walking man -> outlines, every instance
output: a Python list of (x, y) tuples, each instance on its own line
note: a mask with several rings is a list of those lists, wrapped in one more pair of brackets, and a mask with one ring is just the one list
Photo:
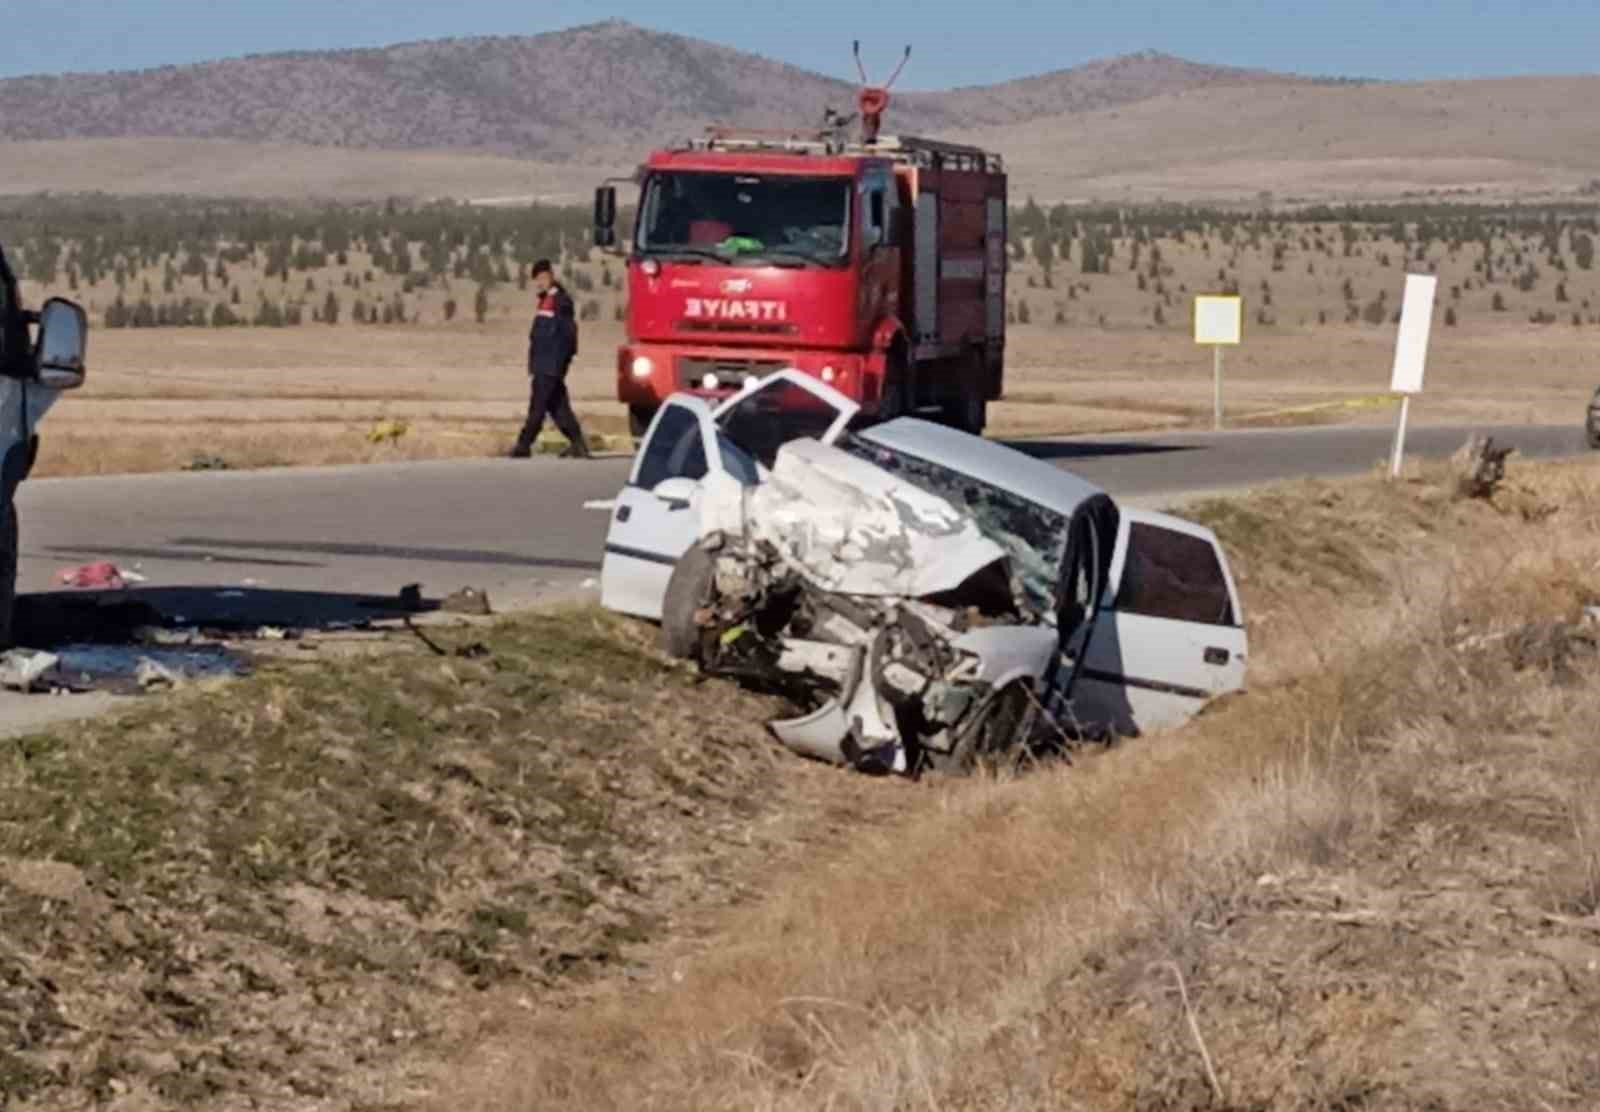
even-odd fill
[(531, 274), (538, 296), (537, 309), (530, 331), (528, 366), (531, 394), (527, 419), (510, 454), (512, 458), (527, 458), (548, 414), (570, 444), (559, 454), (564, 458), (591, 458), (581, 426), (572, 408), (566, 384), (566, 374), (578, 348), (578, 328), (572, 299), (555, 279), (549, 260), (539, 260), (534, 264)]

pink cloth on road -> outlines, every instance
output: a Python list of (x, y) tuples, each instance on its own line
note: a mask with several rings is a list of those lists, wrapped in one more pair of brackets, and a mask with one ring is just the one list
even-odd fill
[(120, 570), (113, 563), (102, 561), (84, 565), (77, 568), (64, 570), (58, 573), (58, 581), (65, 586), (90, 589), (123, 589), (127, 584)]

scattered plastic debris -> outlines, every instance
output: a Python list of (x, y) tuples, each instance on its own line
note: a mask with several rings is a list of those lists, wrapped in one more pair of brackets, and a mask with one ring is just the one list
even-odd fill
[(479, 588), (465, 587), (444, 599), (441, 604), (441, 609), (454, 613), (487, 616), (492, 613), (486, 592)]
[(263, 640), (281, 641), (289, 639), (289, 631), (283, 628), (270, 626), (262, 626), (256, 632), (256, 636)]
[(181, 676), (166, 666), (145, 656), (137, 660), (134, 677), (140, 687), (147, 689), (159, 686), (177, 686), (181, 681)]
[(581, 585), (582, 589), (588, 590), (598, 587), (598, 580), (594, 578), (586, 578)]
[(17, 649), (0, 654), (0, 685), (7, 689), (24, 692), (31, 691), (41, 678), (60, 664), (60, 658), (52, 653)]

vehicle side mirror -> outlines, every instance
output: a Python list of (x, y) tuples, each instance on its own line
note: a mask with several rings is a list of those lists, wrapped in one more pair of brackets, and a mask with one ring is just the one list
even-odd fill
[(652, 491), (655, 497), (668, 504), (670, 509), (682, 509), (688, 507), (699, 485), (696, 480), (681, 476), (666, 479), (657, 484)]
[(57, 390), (73, 389), (82, 385), (86, 377), (87, 316), (81, 306), (72, 301), (60, 298), (50, 298), (40, 310), (34, 377), (41, 386)]
[(614, 186), (607, 185), (596, 188), (594, 202), (594, 244), (605, 249), (615, 245), (616, 200), (616, 190)]

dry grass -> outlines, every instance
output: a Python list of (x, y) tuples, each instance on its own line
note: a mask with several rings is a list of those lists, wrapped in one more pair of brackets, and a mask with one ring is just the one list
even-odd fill
[[(1539, 471), (1555, 514), (1526, 520), (1521, 499), (1500, 507), (1441, 503), (1428, 484), (1349, 495), (1339, 511), (1302, 521), (1303, 498), (1250, 503), (1234, 524), (1246, 563), (1275, 550), (1277, 526), (1332, 536), (1302, 545), (1298, 571), (1259, 572), (1248, 597), (1277, 596), (1255, 624), (1269, 655), (1250, 695), (1223, 703), (1184, 732), (1131, 744), (1018, 780), (933, 787), (893, 829), (864, 831), (855, 846), (773, 886), (757, 906), (728, 918), (716, 943), (653, 981), (577, 1012), (532, 1019), (464, 1067), (473, 1106), (493, 1108), (1353, 1108), (1523, 1108), (1531, 1091), (1549, 1108), (1591, 1107), (1600, 1094), (1593, 1025), (1600, 1012), (1600, 930), (1588, 907), (1595, 869), (1591, 800), (1600, 778), (1589, 739), (1600, 704), (1593, 658), (1575, 659), (1576, 683), (1509, 650), (1506, 634), (1538, 619), (1568, 618), (1600, 589), (1600, 475), (1585, 467)], [(1180, 970), (1225, 1099), (1216, 1100), (1170, 966)], [(1387, 536), (1359, 531), (1411, 499), (1421, 504)], [(1299, 573), (1298, 602), (1283, 596)]]
[[(352, 324), (350, 302), (383, 303), (401, 293), (401, 280), (375, 272), (359, 250), (349, 264), (280, 280), (241, 265), (229, 269), (247, 313), (261, 296), (316, 304), (332, 289), (345, 304), (340, 324), (331, 327), (131, 330), (96, 328), (90, 342), (90, 383), (51, 412), (45, 427), (40, 475), (168, 469), (204, 454), (240, 466), (491, 454), (508, 445), (526, 405), (526, 330), (532, 295), (510, 283), (493, 288), (484, 325), (471, 320), (472, 283), (454, 280), (402, 295), (415, 324), (388, 326)], [(1383, 293), (1391, 309), (1400, 298), (1408, 251), (1380, 234), (1343, 255), (1338, 227), (1291, 225), (1285, 236), (1163, 239), (1161, 291), (1148, 278), (1149, 247), (1141, 254), (1143, 279), (1130, 270), (1132, 242), (1119, 241), (1110, 274), (1082, 275), (1077, 256), (1057, 264), (1049, 283), (1033, 259), (1013, 266), (1009, 294), (1034, 322), (1008, 331), (1006, 398), (991, 407), (990, 432), (998, 436), (1050, 436), (1209, 427), (1212, 401), (1210, 353), (1194, 346), (1187, 321), (1190, 295), (1215, 288), (1222, 269), (1245, 291), (1246, 343), (1226, 354), (1225, 405), (1230, 423), (1242, 426), (1389, 421), (1394, 401), (1387, 394), (1395, 325), (1346, 324), (1345, 282), (1362, 306)], [(1596, 381), (1589, 352), (1600, 320), (1600, 272), (1580, 270), (1569, 256), (1566, 273), (1555, 272), (1530, 238), (1495, 242), (1499, 278), (1488, 286), (1475, 268), (1480, 249), (1431, 244), (1428, 264), (1438, 266), (1441, 302), (1430, 350), (1427, 389), (1412, 408), (1417, 423), (1576, 423)], [(624, 332), (616, 321), (618, 264), (595, 257), (566, 268), (593, 281), (593, 291), (576, 293), (599, 317), (583, 325), (581, 353), (570, 378), (576, 406), (590, 429), (625, 435), (625, 410), (615, 399), (615, 352)], [(376, 423), (405, 419), (409, 436), (375, 449), (366, 437)], [(110, 277), (75, 294), (100, 314), (118, 294)], [(161, 299), (162, 275), (155, 268), (131, 278), (126, 297), (136, 301), (146, 284)], [(1530, 292), (1514, 288), (1518, 253), (1543, 271)], [(171, 296), (207, 299), (196, 278), (183, 278)], [(1271, 288), (1270, 324), (1258, 323), (1265, 281)], [(1535, 311), (1554, 315), (1554, 325), (1528, 323)], [(1442, 323), (1446, 305), (1459, 314), (1459, 326)], [(24, 294), (35, 303), (47, 292), (29, 283)], [(1272, 259), (1280, 237), (1288, 250), (1280, 264)], [(458, 302), (459, 315), (446, 322), (446, 301)], [(1497, 293), (1509, 308), (1492, 309)]]

